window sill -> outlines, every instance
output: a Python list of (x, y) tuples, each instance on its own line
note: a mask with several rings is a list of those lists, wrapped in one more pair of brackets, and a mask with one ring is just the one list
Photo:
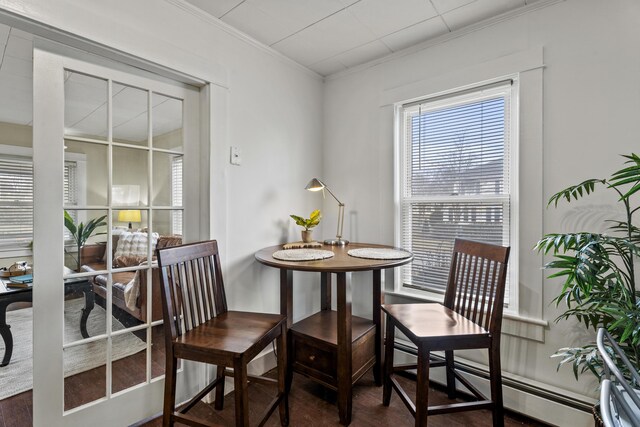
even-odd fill
[(13, 258), (32, 257), (33, 253), (31, 249), (24, 248), (19, 249), (5, 248), (0, 248), (0, 259)]
[[(510, 336), (532, 340), (538, 342), (544, 342), (544, 331), (549, 327), (547, 320), (531, 318), (507, 311), (503, 315), (502, 333)], [(386, 291), (384, 296), (391, 297), (398, 302), (421, 302), (442, 303), (443, 297), (423, 295), (417, 295), (413, 293), (396, 292), (392, 291)]]

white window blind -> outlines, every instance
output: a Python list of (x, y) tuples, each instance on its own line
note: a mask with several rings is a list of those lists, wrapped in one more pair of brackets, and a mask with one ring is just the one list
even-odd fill
[[(400, 245), (414, 252), (414, 261), (401, 269), (402, 287), (440, 293), (445, 292), (454, 238), (462, 238), (503, 245), (510, 245), (511, 184), (510, 155), (510, 118), (511, 86), (510, 82), (499, 85), (403, 106), (400, 110), (401, 129), (400, 166)], [(505, 301), (509, 300), (508, 289)]]
[[(73, 206), (78, 204), (78, 190), (77, 167), (77, 163), (74, 161), (65, 161), (64, 168), (64, 177), (63, 202), (64, 206)], [(70, 243), (72, 242), (72, 238), (71, 234), (65, 226), (64, 228), (64, 236), (65, 242)], [(76, 210), (69, 210), (68, 213), (76, 224), (78, 221), (78, 214)]]
[(65, 161), (64, 172), (64, 204), (65, 206), (69, 205), (73, 206), (78, 204), (77, 173), (77, 163), (73, 161)]
[[(5, 155), (0, 155), (0, 250), (14, 250), (28, 247), (33, 239), (33, 172), (32, 159), (28, 157)], [(77, 162), (66, 161), (64, 172), (64, 205), (77, 205), (78, 194), (77, 181)], [(77, 220), (75, 210), (69, 213)], [(65, 227), (65, 238), (70, 239), (68, 232)]]
[(26, 248), (33, 239), (33, 170), (31, 158), (8, 156), (0, 156), (0, 249), (9, 249)]
[[(172, 159), (171, 177), (172, 205), (174, 207), (182, 207), (183, 203), (183, 156), (177, 156)], [(183, 234), (183, 230), (182, 226), (183, 222), (183, 214), (182, 210), (171, 210), (171, 230), (172, 234), (181, 235)]]

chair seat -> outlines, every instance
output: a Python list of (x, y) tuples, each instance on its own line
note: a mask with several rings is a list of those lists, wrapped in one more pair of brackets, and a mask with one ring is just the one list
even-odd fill
[(460, 349), (461, 347), (474, 348), (486, 346), (490, 336), (487, 330), (454, 311), (437, 303), (425, 303), (423, 304), (387, 304), (382, 306), (383, 311), (394, 319), (397, 327), (414, 343), (429, 341), (429, 350), (445, 350), (453, 348)]
[(240, 356), (246, 353), (250, 354), (253, 347), (260, 343), (261, 347), (255, 351), (259, 352), (262, 348), (276, 337), (281, 323), (285, 321), (287, 317), (277, 314), (258, 313), (250, 312), (228, 311), (177, 337), (174, 344), (176, 353), (189, 352), (201, 352), (205, 354), (218, 355), (225, 353), (234, 356)]

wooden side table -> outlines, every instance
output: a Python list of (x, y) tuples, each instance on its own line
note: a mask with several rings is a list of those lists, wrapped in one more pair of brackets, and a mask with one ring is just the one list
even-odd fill
[[(289, 357), (288, 382), (290, 387), (293, 371), (298, 372), (337, 392), (340, 422), (347, 426), (351, 421), (352, 385), (372, 367), (375, 381), (378, 386), (382, 385), (382, 357), (383, 351), (381, 306), (384, 297), (381, 287), (381, 270), (403, 265), (412, 261), (412, 257), (396, 260), (384, 260), (357, 258), (348, 255), (349, 250), (359, 248), (374, 248), (397, 249), (389, 246), (371, 244), (351, 243), (344, 247), (324, 245), (318, 249), (333, 251), (335, 256), (324, 260), (296, 262), (275, 259), (271, 254), (282, 249), (281, 245), (265, 248), (256, 253), (255, 257), (260, 263), (280, 269), (280, 312), (287, 316)], [(293, 324), (293, 271), (319, 272), (321, 276), (321, 311)], [(373, 271), (373, 320), (352, 316), (351, 308), (350, 272)], [(331, 310), (331, 274), (336, 274), (337, 310)]]

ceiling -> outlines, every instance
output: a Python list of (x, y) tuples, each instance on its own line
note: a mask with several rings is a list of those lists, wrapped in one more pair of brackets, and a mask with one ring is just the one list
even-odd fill
[(335, 73), (390, 54), (411, 46), (515, 9), (523, 7), (540, 0), (185, 0), (188, 2), (308, 68), (324, 76)]
[[(193, 5), (310, 69), (324, 76), (345, 70), (403, 49), (541, 0), (185, 0)], [(0, 23), (0, 122), (30, 125), (32, 120), (32, 55), (33, 35)], [(114, 104), (131, 106), (131, 108), (114, 111), (114, 135), (123, 139), (139, 141), (145, 138), (146, 122), (145, 106), (140, 104), (140, 93), (126, 88), (114, 92)], [(76, 104), (68, 112), (66, 128), (75, 127), (72, 133), (104, 135), (90, 130), (93, 124), (104, 126), (106, 96), (101, 96), (98, 88), (89, 86), (89, 93), (75, 97)], [(154, 132), (167, 132), (180, 126), (180, 106), (168, 99), (153, 99), (154, 113)], [(72, 78), (66, 80), (66, 90), (69, 94), (81, 89), (81, 79)]]
[[(31, 34), (0, 24), (0, 101), (0, 122), (24, 125), (31, 125), (32, 120), (33, 76), (32, 50), (33, 38)], [(106, 81), (95, 78), (67, 72), (65, 76), (65, 131), (66, 135), (89, 136), (99, 139), (106, 139), (107, 89)], [(147, 120), (147, 94), (141, 90), (114, 83), (113, 88), (113, 138), (122, 141), (139, 142), (147, 140), (148, 127)], [(163, 135), (182, 127), (182, 106), (181, 101), (154, 93), (151, 100), (153, 111), (153, 124), (152, 131), (154, 136)]]

